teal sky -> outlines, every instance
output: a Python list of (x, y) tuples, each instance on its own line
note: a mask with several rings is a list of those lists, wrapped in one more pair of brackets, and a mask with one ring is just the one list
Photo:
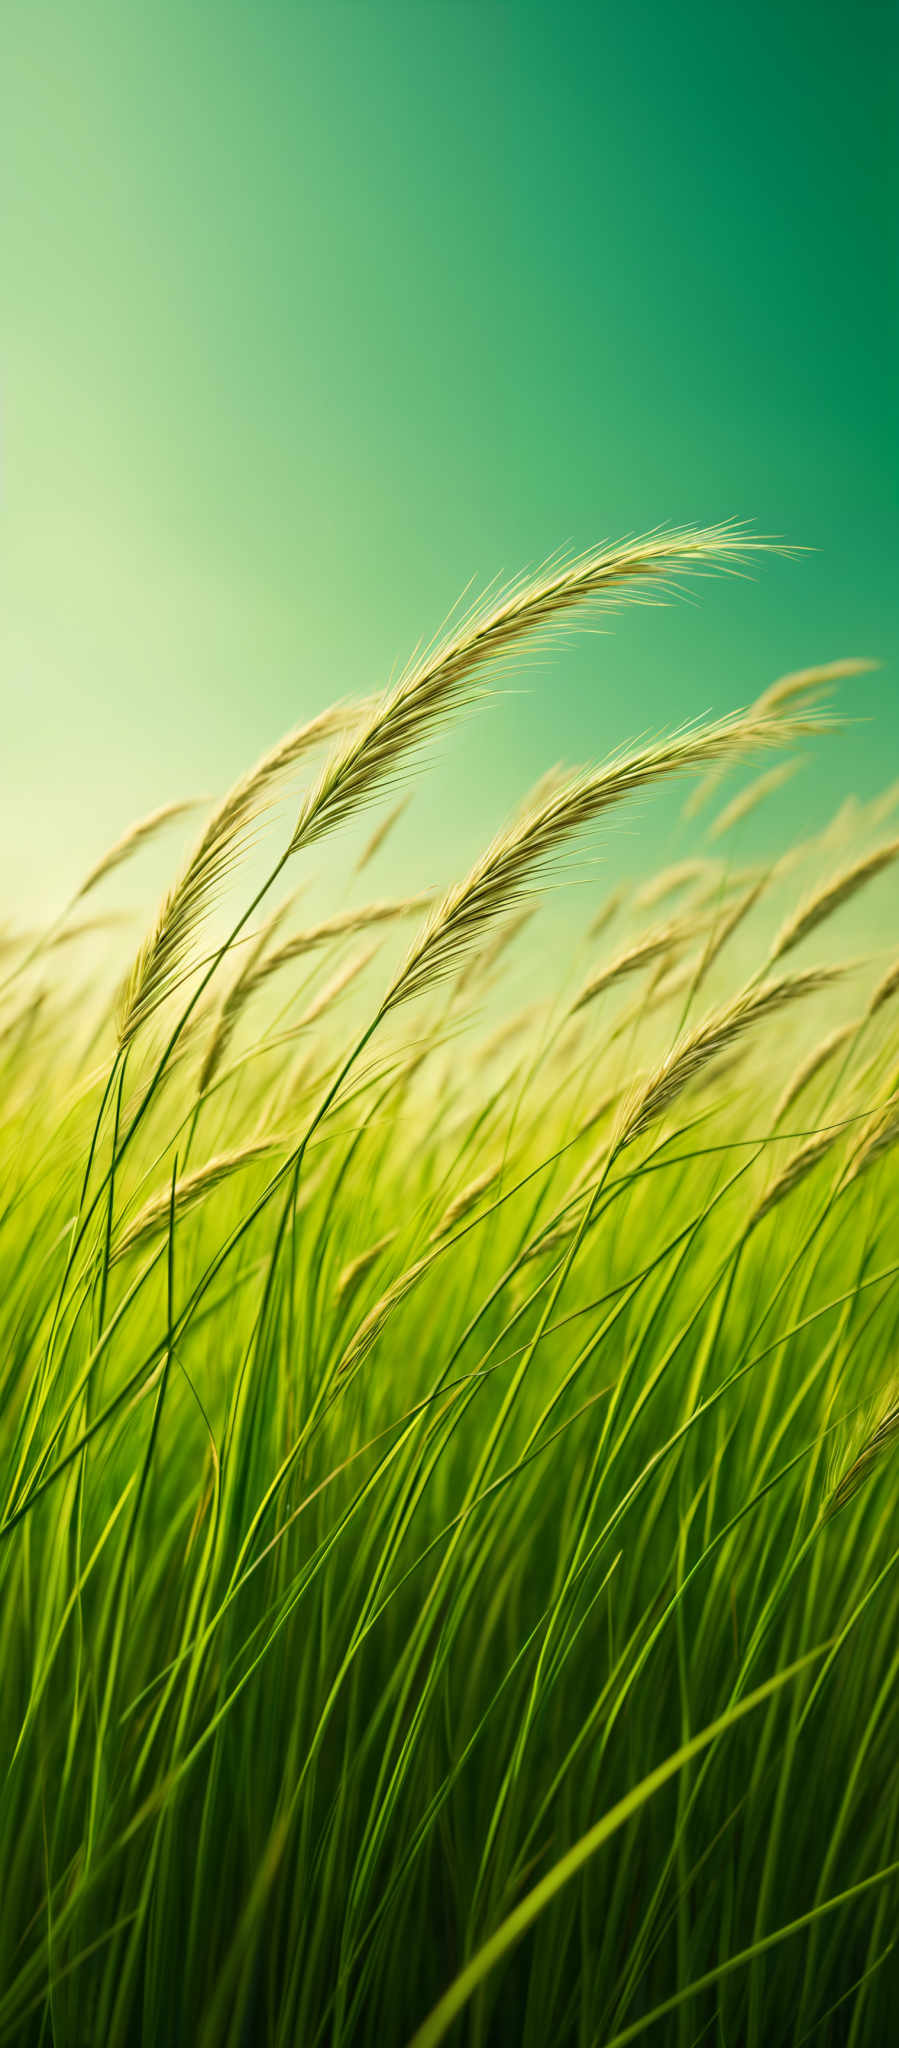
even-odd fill
[[(848, 787), (864, 797), (899, 773), (899, 618), (897, 614), (897, 15), (892, 3), (779, 0), (777, 5), (500, 5), (491, 0), (353, 0), (351, 5), (13, 3), (4, 27), (5, 344), (3, 378), (3, 734), (0, 845), (12, 913), (54, 901), (129, 819), (169, 797), (220, 788), (283, 730), (334, 697), (382, 684), (470, 582), (662, 522), (743, 517), (811, 552), (698, 587), (691, 604), (619, 614), (607, 635), (578, 638), (456, 729), (405, 838), (441, 872), (465, 862), (542, 769), (559, 758), (588, 759), (645, 730), (740, 704), (784, 669), (849, 653), (875, 654), (884, 666), (843, 698), (860, 722), (820, 750), (780, 801), (779, 822), (821, 822)], [(659, 837), (671, 819), (665, 808), (640, 813), (628, 830)]]

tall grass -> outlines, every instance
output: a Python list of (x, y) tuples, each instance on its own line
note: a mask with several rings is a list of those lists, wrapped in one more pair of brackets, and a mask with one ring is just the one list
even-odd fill
[[(561, 618), (691, 568), (737, 559), (738, 536), (719, 530), (651, 536), (521, 581), (448, 629), (385, 696), (327, 712), (280, 743), (213, 808), (130, 965), (92, 935), (89, 979), (76, 980), (86, 934), (66, 921), (5, 947), (2, 1004), (0, 1716), (2, 1720), (0, 2041), (74, 2048), (521, 2044), (523, 2048), (888, 2041), (893, 2026), (899, 1857), (897, 1580), (899, 1004), (895, 951), (862, 960), (846, 942), (861, 890), (895, 901), (883, 799), (840, 825), (750, 871), (738, 865), (741, 826), (793, 771), (754, 758), (827, 726), (822, 694), (864, 665), (842, 661), (780, 679), (743, 712), (661, 736), (603, 764), (547, 775), (461, 880), (436, 897), (424, 872), (394, 901), (369, 886), (419, 746), (504, 662)], [(673, 776), (685, 779), (685, 849), (654, 878), (618, 874), (589, 902), (573, 948), (534, 910), (541, 885), (617, 805)], [(297, 908), (306, 851), (384, 798), (338, 904)], [(99, 896), (179, 808), (167, 806), (117, 841), (70, 897)], [(313, 748), (331, 744), (286, 823), (282, 805)], [(270, 864), (246, 865), (262, 831)]]

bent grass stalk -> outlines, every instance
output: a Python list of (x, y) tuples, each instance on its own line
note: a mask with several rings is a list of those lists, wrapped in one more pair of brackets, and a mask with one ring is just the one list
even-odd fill
[[(297, 851), (317, 841), (376, 793), (411, 751), (466, 700), (479, 669), (501, 660), (539, 628), (589, 601), (620, 597), (647, 581), (680, 571), (741, 561), (756, 543), (732, 526), (662, 532), (579, 558), (548, 575), (520, 579), (498, 603), (474, 608), (456, 631), (412, 665), (398, 685), (376, 700), (370, 711), (358, 706), (356, 732), (331, 755), (304, 803), (291, 840), (201, 978), (165, 1046), (121, 1145), (127, 1149), (149, 1108), (175, 1046), (213, 974)], [(216, 810), (194, 852), (160, 908), (154, 928), (133, 966), (121, 996), (119, 1038), (122, 1052), (176, 982), (194, 935), (257, 818), (263, 814), (305, 753), (322, 738), (345, 725), (353, 714), (337, 706), (285, 737), (231, 790)], [(80, 1213), (70, 1256), (75, 1256), (103, 1191), (100, 1187), (84, 1218)]]

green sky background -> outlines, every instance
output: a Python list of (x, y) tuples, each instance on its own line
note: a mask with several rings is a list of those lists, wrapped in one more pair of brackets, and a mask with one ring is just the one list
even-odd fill
[[(847, 788), (867, 796), (899, 773), (899, 618), (897, 614), (897, 10), (876, 1), (778, 0), (778, 5), (501, 5), (489, 0), (95, 6), (32, 0), (5, 10), (4, 74), (3, 743), (1, 843), (6, 904), (15, 915), (52, 902), (129, 819), (169, 797), (220, 788), (283, 730), (334, 697), (381, 685), (469, 582), (659, 523), (742, 517), (811, 551), (699, 587), (694, 603), (620, 614), (608, 635), (577, 638), (455, 729), (390, 858), (441, 874), (464, 863), (549, 762), (593, 758), (638, 733), (743, 702), (784, 669), (853, 652), (876, 655), (884, 666), (843, 696), (859, 723), (821, 748), (772, 809), (767, 831), (822, 822)], [(672, 827), (664, 800), (625, 824), (628, 857), (643, 865)]]

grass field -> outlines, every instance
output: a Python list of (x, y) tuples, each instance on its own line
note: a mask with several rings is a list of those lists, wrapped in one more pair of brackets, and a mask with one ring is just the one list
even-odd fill
[[(404, 900), (378, 890), (380, 853), (423, 742), (558, 623), (740, 556), (735, 533), (656, 535), (523, 581), (455, 622), (386, 695), (329, 712), (282, 742), (209, 812), (132, 960), (114, 918), (120, 871), (184, 819), (168, 806), (109, 850), (52, 930), (6, 937), (0, 962), (2, 1094), (0, 2040), (65, 2048), (351, 2047), (613, 2048), (632, 2040), (747, 2048), (892, 2039), (899, 1859), (897, 1562), (899, 949), (853, 947), (859, 906), (895, 906), (899, 788), (751, 869), (738, 859), (743, 822), (787, 775), (796, 742), (851, 709), (851, 660), (770, 682), (745, 712), (658, 738), (599, 766), (546, 776), (464, 879), (439, 898), (412, 872)], [(607, 811), (679, 776), (694, 852), (657, 876), (587, 883), (583, 935), (558, 943), (538, 890), (595, 849)], [(336, 859), (338, 835), (371, 804), (370, 833), (342, 902), (314, 919), (301, 885)]]

